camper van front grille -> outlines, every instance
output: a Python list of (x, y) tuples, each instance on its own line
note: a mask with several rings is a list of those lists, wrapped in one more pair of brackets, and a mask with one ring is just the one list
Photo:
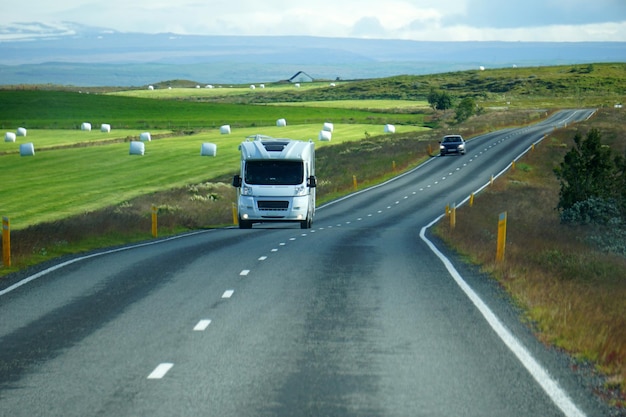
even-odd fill
[(289, 203), (288, 201), (259, 201), (257, 202), (259, 211), (260, 210), (279, 211), (284, 211), (288, 209)]

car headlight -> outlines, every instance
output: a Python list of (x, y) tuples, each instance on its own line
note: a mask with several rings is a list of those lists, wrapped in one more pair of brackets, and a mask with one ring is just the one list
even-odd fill
[(301, 185), (300, 186), (296, 186), (294, 190), (294, 194), (297, 196), (305, 195), (306, 194), (306, 190), (305, 186)]
[(241, 189), (241, 194), (244, 195), (249, 196), (253, 195), (253, 191), (252, 187), (247, 186), (243, 186)]

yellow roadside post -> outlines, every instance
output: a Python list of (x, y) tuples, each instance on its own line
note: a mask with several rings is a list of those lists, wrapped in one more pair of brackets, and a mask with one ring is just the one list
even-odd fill
[(500, 262), (504, 261), (506, 240), (507, 212), (504, 212), (499, 215), (497, 244), (496, 261)]
[(156, 238), (158, 234), (157, 231), (157, 218), (158, 208), (155, 206), (157, 205), (152, 205), (152, 236)]
[(4, 266), (9, 267), (11, 266), (11, 261), (10, 238), (10, 222), (8, 217), (2, 217), (2, 233), (3, 255), (3, 262)]
[(474, 202), (474, 193), (471, 193), (469, 200), (469, 206), (472, 207)]
[(456, 204), (454, 203), (453, 202), (450, 214), (450, 228), (453, 229), (455, 228), (456, 222)]
[(357, 188), (357, 179), (356, 175), (353, 175), (353, 186), (356, 191)]
[(237, 225), (238, 223), (237, 207), (235, 203), (232, 203), (232, 212), (233, 224)]

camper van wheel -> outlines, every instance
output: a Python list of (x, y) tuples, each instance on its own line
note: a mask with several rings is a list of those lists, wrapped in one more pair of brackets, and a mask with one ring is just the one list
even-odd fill
[(241, 229), (249, 229), (252, 227), (252, 223), (251, 221), (243, 220), (240, 217), (238, 222), (240, 230)]
[(307, 229), (311, 228), (312, 222), (311, 218), (309, 216), (307, 219), (300, 222), (301, 229)]

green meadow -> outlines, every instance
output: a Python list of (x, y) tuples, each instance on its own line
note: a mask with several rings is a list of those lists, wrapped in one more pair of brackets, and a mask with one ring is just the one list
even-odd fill
[(22, 127), (29, 129), (80, 129), (82, 122), (90, 122), (94, 128), (104, 123), (110, 124), (113, 129), (150, 129), (191, 130), (215, 128), (225, 124), (238, 127), (263, 126), (274, 126), (277, 119), (284, 118), (292, 125), (330, 122), (339, 123), (384, 124), (388, 123), (412, 125), (422, 125), (424, 118), (424, 113), (404, 113), (384, 112), (362, 109), (310, 107), (304, 105), (296, 106), (288, 106), (197, 101), (184, 96), (168, 100), (80, 92), (31, 89), (33, 90), (0, 90), (0, 128), (9, 131)]
[[(349, 141), (358, 141), (370, 135), (383, 135), (383, 125), (353, 124), (335, 124), (331, 142), (317, 140), (322, 124), (308, 124), (279, 127), (274, 126), (238, 128), (231, 129), (231, 134), (221, 134), (217, 128), (192, 134), (182, 134), (160, 130), (150, 132), (154, 139), (144, 143), (145, 155), (130, 155), (130, 140), (137, 140), (141, 131), (123, 130), (106, 133), (90, 131), (34, 129), (28, 131), (26, 137), (18, 137), (16, 142), (0, 142), (0, 162), (2, 166), (0, 173), (0, 215), (9, 217), (15, 230), (39, 223), (57, 220), (109, 206), (116, 205), (141, 195), (201, 182), (237, 172), (239, 160), (238, 144), (249, 136), (260, 134), (270, 136), (315, 141), (318, 148)], [(215, 143), (218, 151), (215, 157), (200, 156), (202, 143)], [(19, 147), (20, 143), (34, 143), (35, 156), (20, 156)], [(397, 126), (396, 133), (424, 130), (421, 126)]]

